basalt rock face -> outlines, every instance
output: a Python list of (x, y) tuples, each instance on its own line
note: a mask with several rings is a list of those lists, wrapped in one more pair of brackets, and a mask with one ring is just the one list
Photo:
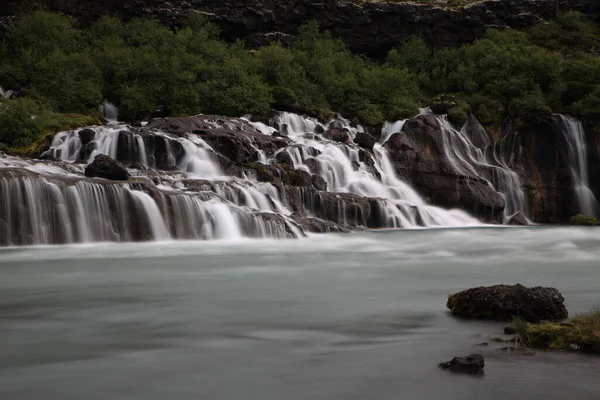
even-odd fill
[[(526, 28), (553, 17), (558, 13), (573, 10), (596, 14), (600, 12), (600, 3), (594, 0), (481, 0), (462, 7), (450, 6), (447, 1), (424, 2), (344, 0), (315, 1), (311, 0), (173, 0), (168, 2), (163, 0), (108, 0), (100, 2), (96, 0), (34, 0), (31, 4), (73, 15), (86, 23), (106, 14), (116, 15), (127, 19), (135, 17), (153, 17), (169, 25), (180, 25), (190, 11), (201, 12), (218, 25), (227, 40), (248, 38), (249, 43), (263, 43), (271, 37), (285, 37), (296, 34), (299, 26), (314, 19), (325, 29), (342, 38), (352, 50), (380, 57), (412, 35), (419, 35), (437, 46), (454, 45), (471, 41), (479, 37), (490, 27)], [(16, 14), (22, 2), (18, 0), (8, 0), (0, 3), (0, 20)]]
[(485, 220), (493, 222), (502, 222), (502, 217), (505, 206), (504, 198), (483, 177), (491, 178), (491, 171), (481, 168), (474, 173), (466, 169), (458, 171), (455, 166), (456, 160), (452, 157), (454, 149), (447, 141), (449, 133), (444, 131), (437, 117), (433, 116), (420, 116), (406, 122), (401, 132), (394, 134), (385, 145), (388, 150), (398, 176), (408, 182), (432, 203), (447, 208), (461, 208)]
[[(577, 197), (574, 192), (575, 183), (573, 177), (571, 156), (567, 137), (575, 133), (565, 131), (564, 116), (554, 115), (549, 123), (544, 124), (524, 126), (512, 132), (487, 150), (494, 153), (496, 157), (503, 160), (508, 166), (520, 175), (529, 206), (529, 217), (533, 222), (548, 223), (566, 223), (572, 215), (584, 212), (580, 208)], [(583, 144), (587, 159), (586, 167), (589, 177), (589, 189), (597, 198), (600, 194), (600, 136), (596, 134), (591, 126), (584, 126), (585, 131)]]

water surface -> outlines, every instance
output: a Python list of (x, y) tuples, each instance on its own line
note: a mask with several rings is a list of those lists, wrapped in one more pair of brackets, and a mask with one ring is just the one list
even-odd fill
[[(539, 352), (533, 357), (500, 351), (504, 344), (478, 345), (500, 335), (504, 324), (461, 321), (450, 316), (445, 307), (447, 293), (471, 287), (498, 283), (555, 286), (564, 294), (570, 313), (582, 312), (600, 304), (600, 230), (567, 228), (483, 228), (401, 231), (317, 236), (304, 240), (243, 240), (232, 242), (177, 242), (87, 245), (2, 249), (0, 258), (0, 399), (103, 399), (274, 399), (348, 400), (383, 399), (560, 399), (597, 400), (600, 396), (597, 374), (600, 359), (573, 354)], [(487, 357), (484, 377), (455, 376), (436, 367), (437, 362), (476, 351)]]

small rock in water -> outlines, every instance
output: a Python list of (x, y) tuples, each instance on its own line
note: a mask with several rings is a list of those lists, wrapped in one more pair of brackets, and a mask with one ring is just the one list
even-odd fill
[(447, 362), (440, 363), (439, 366), (444, 369), (447, 369), (453, 372), (458, 372), (469, 373), (474, 374), (482, 372), (485, 365), (484, 357), (479, 354), (471, 354), (465, 357), (456, 357), (451, 360)]
[(579, 350), (580, 348), (580, 346), (576, 344), (569, 344), (568, 349), (570, 351), (575, 352)]
[(509, 325), (504, 328), (504, 333), (508, 335), (517, 334), (516, 328), (511, 325)]
[(528, 348), (523, 351), (523, 355), (528, 356), (535, 356), (536, 354), (536, 352), (531, 349)]
[(480, 346), (487, 346), (490, 344), (487, 342), (483, 342), (478, 344)]
[(528, 226), (529, 224), (526, 217), (520, 212), (518, 212), (513, 215), (510, 218), (507, 223), (508, 225), (521, 226)]

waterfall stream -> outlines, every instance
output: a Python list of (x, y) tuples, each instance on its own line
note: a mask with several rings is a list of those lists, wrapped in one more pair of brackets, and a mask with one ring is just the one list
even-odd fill
[[(0, 245), (75, 243), (95, 241), (123, 241), (189, 239), (236, 239), (242, 237), (266, 237), (297, 238), (305, 235), (297, 221), (299, 208), (309, 218), (324, 219), (335, 224), (376, 228), (399, 228), (475, 226), (482, 223), (462, 210), (448, 210), (430, 205), (407, 183), (397, 177), (384, 144), (394, 134), (402, 130), (404, 121), (385, 123), (380, 140), (370, 153), (351, 142), (364, 129), (338, 117), (328, 124), (290, 113), (278, 113), (269, 124), (237, 119), (257, 135), (271, 135), (277, 131), (285, 134), (287, 145), (270, 154), (251, 143), (247, 144), (257, 155), (255, 161), (274, 166), (282, 152), (288, 153), (294, 169), (319, 177), (327, 184), (327, 192), (304, 187), (294, 188), (270, 182), (258, 182), (250, 170), (244, 170), (243, 177), (227, 175), (219, 164), (214, 150), (201, 136), (188, 131), (174, 135), (157, 129), (143, 130), (114, 122), (109, 125), (58, 133), (44, 157), (63, 161), (39, 161), (8, 157), (0, 158)], [(507, 213), (526, 210), (524, 198), (516, 173), (487, 161), (481, 149), (474, 148), (467, 137), (441, 118), (446, 155), (457, 172), (479, 177), (479, 166), (495, 171), (488, 181), (506, 197)], [(91, 162), (97, 154), (106, 154), (128, 166), (136, 164), (153, 170), (148, 173), (131, 168), (132, 179), (123, 183), (81, 177), (84, 165)], [(348, 140), (341, 142), (324, 138), (324, 132), (332, 126), (348, 135)], [(226, 121), (209, 123), (215, 128), (238, 129)], [(109, 108), (104, 104), (105, 118), (109, 118)]]
[(573, 184), (573, 190), (577, 199), (579, 209), (579, 213), (592, 216), (598, 216), (599, 209), (597, 200), (589, 186), (587, 152), (585, 134), (582, 122), (572, 117), (562, 115), (558, 115), (562, 132), (567, 143), (570, 172)]

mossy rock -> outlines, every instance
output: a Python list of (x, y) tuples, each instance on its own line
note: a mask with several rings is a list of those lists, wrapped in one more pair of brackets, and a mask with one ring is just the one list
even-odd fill
[(578, 214), (572, 217), (571, 217), (569, 221), (570, 225), (589, 226), (594, 226), (598, 225), (598, 222), (595, 217), (591, 216), (581, 215), (583, 214)]
[(589, 353), (600, 354), (600, 311), (595, 311), (573, 318), (570, 322), (564, 323), (557, 323), (547, 322), (536, 324), (527, 324), (524, 329), (518, 330), (518, 338), (524, 344), (534, 348), (541, 348), (559, 350), (579, 351)]

